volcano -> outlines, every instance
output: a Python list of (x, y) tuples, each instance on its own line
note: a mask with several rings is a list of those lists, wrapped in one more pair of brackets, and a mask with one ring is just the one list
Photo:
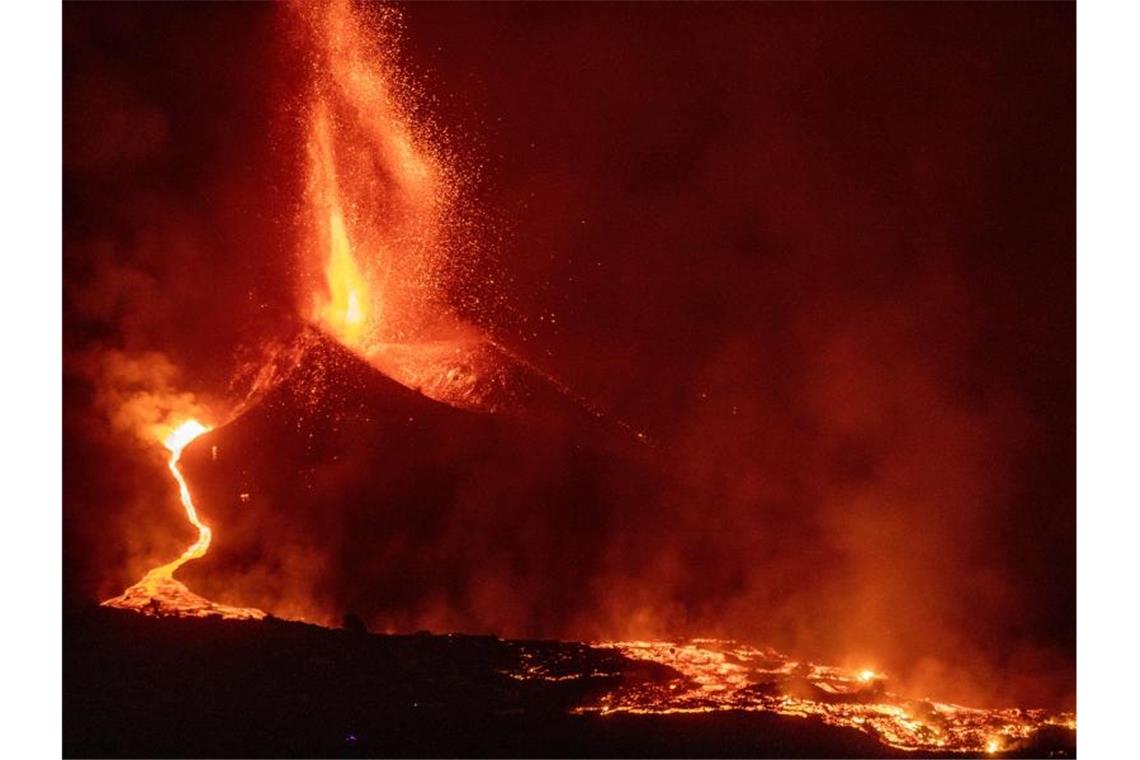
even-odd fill
[(210, 553), (181, 572), (188, 585), (215, 601), (251, 605), (316, 622), (335, 624), (350, 610), (380, 629), (407, 630), (432, 621), (440, 628), (561, 636), (575, 616), (588, 614), (597, 600), (593, 574), (606, 567), (605, 548), (593, 538), (643, 518), (645, 505), (656, 503), (669, 482), (653, 448), (625, 429), (557, 392), (544, 378), (487, 347), (497, 374), (511, 374), (512, 406), (492, 414), (442, 404), (396, 382), (316, 331), (306, 331), (293, 348), (292, 370), (242, 416), (194, 441), (181, 463), (194, 488), (202, 518), (216, 530)]
[(1074, 393), (1072, 326), (1074, 11), (1063, 6), (827, 6), (447, 5), (318, 0), (270, 5), (74, 5), (65, 10), (64, 550), (66, 749), (72, 755), (722, 755), (1071, 754), (1075, 751)]
[[(897, 751), (1073, 754), (1075, 721), (1071, 714), (1036, 710), (984, 710), (895, 695), (881, 674), (817, 665), (746, 644), (710, 639), (579, 643), (548, 640), (597, 613), (606, 563), (596, 540), (599, 529), (628, 534), (645, 509), (675, 489), (661, 451), (561, 394), (531, 369), (486, 348), (520, 392), (511, 408), (487, 414), (444, 404), (392, 380), (321, 333), (306, 329), (284, 353), (280, 375), (242, 414), (177, 450), (170, 465), (217, 539), (206, 554), (151, 583), (162, 567), (107, 605), (123, 609), (72, 612), (69, 665), (75, 715), (88, 715), (80, 705), (100, 700), (98, 720), (79, 719), (68, 740), (77, 754), (248, 755), (387, 753), (422, 755), (720, 755), (729, 747), (743, 754), (882, 756)], [(442, 630), (487, 630), (486, 636), (366, 634), (367, 627), (406, 632), (433, 618)], [(178, 694), (177, 718), (195, 724), (193, 741), (168, 747), (171, 693)], [(123, 691), (95, 698), (100, 672), (124, 672)], [(489, 596), (484, 588), (514, 582), (509, 596)], [(212, 698), (219, 690), (237, 700), (223, 708)], [(161, 620), (141, 626), (125, 610)], [(493, 559), (499, 552), (515, 560), (500, 570)], [(653, 552), (653, 532), (645, 532), (641, 551)], [(652, 738), (660, 727), (668, 727), (668, 742)], [(205, 675), (187, 685), (185, 673)], [(739, 736), (726, 744), (722, 730)]]

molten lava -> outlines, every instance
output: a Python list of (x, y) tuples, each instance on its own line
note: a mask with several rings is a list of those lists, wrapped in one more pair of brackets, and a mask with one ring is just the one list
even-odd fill
[[(425, 137), (412, 129), (400, 87), (401, 79), (390, 61), (387, 30), (396, 17), (386, 9), (359, 10), (343, 0), (291, 6), (306, 28), (307, 52), (314, 59), (313, 87), (306, 112), (307, 181), (303, 201), (301, 252), (308, 277), (302, 277), (302, 316), (393, 379), (445, 403), (472, 408), (489, 408), (488, 399), (498, 390), (504, 373), (488, 371), (503, 360), (503, 352), (474, 329), (453, 317), (446, 305), (446, 283), (441, 275), (445, 230), (456, 181)], [(178, 559), (148, 572), (138, 583), (103, 604), (159, 615), (216, 615), (239, 618), (264, 618), (261, 610), (221, 606), (196, 595), (172, 576), (181, 565), (206, 554), (212, 537), (210, 528), (201, 522), (178, 463), (184, 447), (210, 429), (193, 418), (159, 436), (170, 455), (168, 467), (177, 484), (188, 521), (198, 530), (198, 538)], [(370, 30), (359, 16), (367, 12), (378, 27)]]
[(357, 15), (363, 12), (343, 1), (293, 7), (300, 13), (315, 62), (313, 88), (307, 111), (307, 180), (302, 227), (302, 260), (311, 276), (301, 285), (310, 304), (307, 317), (350, 349), (370, 358), (387, 343), (419, 340), (425, 323), (441, 307), (443, 292), (435, 271), (442, 257), (438, 244), (447, 203), (447, 181), (425, 137), (415, 135), (398, 90), (399, 78), (390, 63), (385, 17), (377, 18), (377, 29), (370, 34)]
[(198, 531), (197, 540), (174, 561), (148, 571), (140, 581), (130, 587), (120, 596), (104, 601), (102, 605), (132, 610), (149, 615), (160, 616), (171, 615), (197, 617), (216, 616), (239, 619), (262, 619), (266, 613), (252, 608), (233, 607), (212, 602), (194, 593), (172, 576), (186, 562), (205, 556), (212, 539), (212, 530), (199, 519), (188, 485), (178, 464), (183, 450), (192, 441), (211, 429), (192, 418), (175, 427), (161, 442), (169, 452), (168, 468), (178, 487), (181, 501), (188, 520)]
[(796, 661), (774, 650), (710, 639), (694, 639), (682, 642), (638, 641), (607, 643), (629, 658), (669, 666), (679, 677), (623, 686), (575, 712), (607, 714), (621, 713), (644, 714), (693, 713), (720, 711), (763, 711), (815, 719), (829, 725), (856, 728), (895, 748), (926, 751), (997, 752), (1017, 749), (1046, 727), (1076, 730), (1075, 715), (1032, 709), (980, 709), (922, 699), (912, 699), (887, 691), (884, 676), (869, 670), (856, 671)]
[(304, 318), (394, 380), (445, 404), (492, 411), (505, 393), (507, 365), (518, 362), (479, 330), (457, 317), (449, 302), (455, 282), (456, 201), (462, 183), (460, 173), (445, 157), (431, 131), (411, 118), (412, 87), (394, 64), (395, 11), (377, 6), (359, 8), (343, 0), (294, 5), (314, 64), (312, 87), (306, 108), (306, 183), (300, 217), (301, 311)]
[(323, 326), (347, 346), (354, 349), (363, 349), (362, 341), (367, 324), (365, 309), (369, 299), (368, 286), (355, 259), (340, 199), (327, 112), (322, 106), (314, 110), (312, 121), (310, 199), (316, 208), (315, 233), (326, 241), (327, 259), (324, 269), (325, 289), (314, 294), (312, 315), (313, 321)]
[[(520, 362), (476, 329), (455, 317), (447, 303), (446, 240), (457, 178), (422, 132), (412, 128), (388, 51), (377, 45), (386, 39), (363, 26), (358, 9), (343, 1), (293, 6), (304, 21), (313, 60), (314, 83), (304, 112), (307, 180), (302, 204), (300, 252), (304, 274), (300, 298), (303, 318), (396, 381), (452, 406), (493, 410), (514, 380)], [(1019, 709), (988, 710), (901, 696), (887, 690), (885, 676), (872, 670), (849, 670), (795, 661), (775, 651), (707, 639), (682, 642), (637, 641), (608, 644), (629, 658), (670, 666), (677, 678), (623, 685), (577, 713), (690, 713), (733, 710), (808, 717), (870, 733), (892, 747), (925, 751), (999, 752), (1015, 749), (1046, 726), (1076, 730), (1073, 714)], [(173, 576), (183, 564), (206, 555), (213, 535), (201, 520), (179, 463), (184, 448), (211, 428), (190, 418), (159, 439), (169, 452), (168, 469), (176, 484), (188, 522), (198, 531), (197, 539), (177, 559), (153, 569), (121, 595), (102, 604), (147, 614), (261, 619), (261, 610), (216, 604), (192, 592)], [(569, 679), (527, 671), (519, 678)]]

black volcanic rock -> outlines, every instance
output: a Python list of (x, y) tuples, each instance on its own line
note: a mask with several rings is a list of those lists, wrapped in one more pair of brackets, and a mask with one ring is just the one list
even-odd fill
[[(504, 640), (491, 636), (366, 634), (268, 618), (259, 621), (212, 618), (151, 618), (114, 608), (77, 607), (65, 610), (63, 662), (64, 691), (63, 753), (65, 757), (913, 757), (853, 728), (826, 725), (817, 718), (738, 710), (690, 713), (648, 714), (581, 712), (574, 709), (608, 702), (618, 691), (658, 688), (683, 676), (666, 664), (628, 658), (615, 649), (574, 642)], [(1075, 732), (1047, 725), (1027, 743), (1005, 757), (1075, 757)], [(925, 757), (969, 757), (968, 753), (922, 752)]]
[[(856, 731), (825, 726), (814, 721), (756, 713), (646, 716), (574, 715), (567, 711), (629, 680), (663, 677), (654, 671), (670, 669), (631, 661), (613, 651), (574, 643), (505, 641), (493, 637), (416, 635), (396, 636), (361, 635), (282, 620), (156, 619), (107, 608), (71, 610), (65, 619), (64, 757), (611, 757), (615, 756), (732, 757), (741, 756), (878, 757), (903, 756)], [(535, 668), (562, 678), (521, 678)]]
[[(593, 615), (603, 596), (598, 584), (615, 562), (610, 536), (652, 536), (639, 525), (668, 519), (656, 506), (666, 480), (652, 461), (653, 450), (612, 423), (593, 414), (522, 367), (513, 370), (518, 377), (530, 377), (527, 403), (512, 412), (484, 413), (442, 404), (395, 382), (333, 342), (309, 332), (292, 371), (239, 418), (192, 443), (182, 460), (203, 518), (214, 528), (214, 543), (206, 557), (183, 568), (178, 574), (193, 590), (216, 601), (260, 607), (274, 613), (337, 625), (344, 610), (355, 610), (372, 630), (434, 630), (493, 631), (515, 635), (566, 636), (572, 621)], [(635, 554), (615, 558), (636, 563)]]

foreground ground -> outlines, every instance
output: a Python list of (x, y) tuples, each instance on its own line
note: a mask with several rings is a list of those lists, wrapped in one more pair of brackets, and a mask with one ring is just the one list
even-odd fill
[[(869, 757), (907, 756), (856, 730), (825, 725), (816, 720), (753, 712), (654, 715), (570, 713), (620, 687), (673, 679), (678, 673), (665, 666), (629, 659), (616, 652), (573, 643), (506, 641), (491, 637), (417, 634), (404, 636), (370, 635), (277, 620), (161, 619), (105, 608), (68, 611), (65, 618), (64, 671), (64, 755), (71, 757), (102, 756), (195, 757), (230, 756), (380, 756)], [(1021, 756), (1074, 756), (1073, 735), (1061, 732), (1022, 749)]]

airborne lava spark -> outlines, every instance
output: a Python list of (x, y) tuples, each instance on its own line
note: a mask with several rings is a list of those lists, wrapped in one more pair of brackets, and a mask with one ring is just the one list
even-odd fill
[[(441, 275), (450, 209), (457, 179), (427, 139), (413, 128), (394, 88), (395, 74), (351, 3), (332, 2), (293, 6), (304, 20), (314, 64), (314, 83), (305, 106), (305, 191), (301, 206), (299, 255), (304, 269), (300, 297), (302, 317), (387, 376), (439, 402), (458, 407), (493, 410), (512, 377), (511, 356), (447, 308), (447, 279)], [(1076, 730), (1073, 714), (1017, 709), (988, 710), (901, 696), (887, 691), (885, 676), (870, 669), (850, 670), (798, 662), (779, 653), (730, 642), (698, 639), (685, 642), (633, 641), (608, 644), (627, 657), (670, 666), (680, 678), (622, 686), (575, 712), (653, 714), (747, 711), (813, 718), (826, 724), (859, 729), (896, 748), (925, 751), (999, 752), (1017, 748), (1045, 726)], [(170, 454), (166, 465), (177, 486), (188, 522), (198, 531), (197, 539), (177, 559), (155, 568), (122, 594), (102, 604), (152, 615), (261, 619), (262, 610), (218, 605), (192, 592), (173, 576), (185, 563), (205, 556), (212, 540), (212, 530), (202, 522), (179, 464), (184, 448), (212, 428), (190, 417), (157, 438)], [(529, 672), (524, 677), (572, 681), (572, 676)]]
[[(450, 204), (457, 181), (429, 144), (413, 131), (396, 90), (400, 77), (350, 2), (336, 1), (291, 6), (305, 26), (308, 52), (314, 59), (314, 81), (307, 108), (307, 171), (300, 253), (311, 276), (302, 278), (302, 317), (396, 381), (450, 405), (488, 409), (503, 373), (487, 371), (504, 356), (477, 330), (454, 318), (448, 308), (440, 271)], [(103, 604), (156, 615), (217, 616), (258, 619), (266, 615), (260, 610), (219, 605), (194, 594), (172, 576), (184, 563), (204, 556), (212, 539), (211, 529), (199, 520), (190, 490), (178, 464), (183, 448), (210, 428), (193, 418), (158, 436), (170, 454), (168, 467), (178, 486), (187, 519), (198, 531), (198, 539), (177, 560), (149, 571), (138, 583)], [(392, 20), (385, 9), (374, 9), (374, 21)]]
[(459, 318), (449, 304), (457, 198), (463, 183), (459, 169), (447, 160), (433, 135), (409, 116), (407, 80), (391, 60), (396, 14), (380, 5), (360, 9), (343, 0), (290, 6), (299, 19), (315, 71), (306, 106), (306, 182), (300, 217), (301, 311), (304, 318), (393, 380), (451, 406), (493, 411), (507, 392), (505, 377), (518, 362), (478, 329)]

